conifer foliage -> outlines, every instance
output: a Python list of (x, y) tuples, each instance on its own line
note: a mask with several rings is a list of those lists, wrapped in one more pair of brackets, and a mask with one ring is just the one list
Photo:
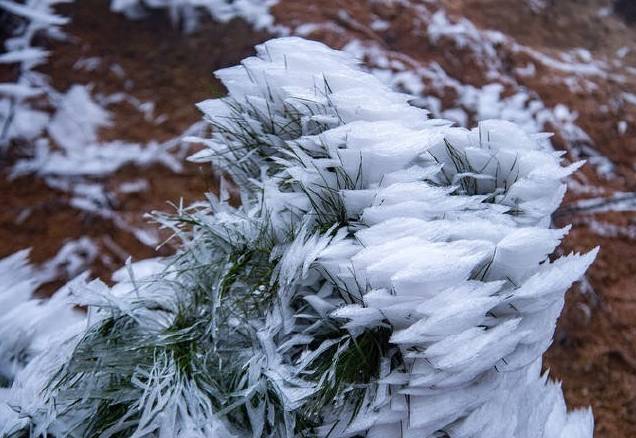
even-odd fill
[[(541, 357), (550, 344), (567, 288), (583, 274), (598, 252), (550, 257), (569, 228), (551, 229), (549, 220), (565, 193), (564, 179), (581, 165), (561, 166), (561, 155), (544, 144), (545, 135), (529, 135), (510, 122), (490, 120), (469, 131), (444, 120), (430, 119), (411, 96), (395, 93), (364, 71), (348, 55), (300, 38), (279, 38), (258, 46), (256, 56), (216, 73), (228, 89), (228, 97), (198, 104), (215, 133), (191, 160), (212, 163), (239, 187), (241, 206), (232, 207), (227, 192), (171, 214), (155, 214), (155, 220), (182, 241), (181, 251), (169, 260), (130, 265), (112, 289), (97, 280), (86, 284), (81, 278), (67, 287), (76, 302), (88, 306), (87, 322), (58, 336), (6, 379), (13, 382), (0, 412), (4, 433), (60, 436), (273, 437), (313, 436), (591, 438), (594, 422), (590, 410), (567, 413), (560, 386), (541, 374)], [(16, 293), (10, 286), (2, 291), (5, 297)]]

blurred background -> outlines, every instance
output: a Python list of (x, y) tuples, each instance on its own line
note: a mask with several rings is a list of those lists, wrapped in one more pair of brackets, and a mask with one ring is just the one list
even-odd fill
[(552, 144), (570, 162), (585, 159), (588, 163), (568, 181), (568, 195), (554, 218), (555, 226), (574, 225), (560, 252), (583, 251), (601, 244), (601, 254), (585, 278), (570, 294), (544, 367), (562, 382), (570, 407), (593, 406), (598, 437), (636, 437), (636, 111), (636, 0), (302, 0), (65, 0), (0, 0), (0, 258), (29, 247), (43, 284), (39, 293), (46, 295), (86, 269), (105, 280), (130, 257), (136, 260), (174, 252), (167, 235), (145, 219), (144, 213), (154, 210), (172, 211), (181, 202), (188, 204), (215, 190), (220, 179), (211, 168), (188, 163), (186, 157), (198, 148), (182, 140), (187, 135), (205, 135), (207, 128), (193, 104), (225, 93), (211, 72), (235, 64), (253, 52), (253, 46), (275, 36), (296, 35), (324, 42), (357, 56), (368, 70), (396, 89), (422, 97), (420, 103), (435, 115), (469, 128), (481, 119), (500, 118), (519, 123), (530, 132), (553, 131)]

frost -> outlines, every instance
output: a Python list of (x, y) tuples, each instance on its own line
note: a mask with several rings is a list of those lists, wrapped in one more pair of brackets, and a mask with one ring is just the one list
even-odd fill
[[(538, 68), (543, 67), (555, 71), (550, 80), (561, 81), (573, 91), (589, 93), (599, 88), (594, 79), (609, 79), (619, 82), (625, 82), (624, 76), (613, 73), (611, 67), (607, 62), (594, 59), (590, 53), (582, 49), (577, 49), (554, 56), (525, 46), (498, 32), (480, 29), (467, 18), (452, 20), (443, 7), (435, 9), (410, 5), (416, 22), (427, 31), (426, 35), (433, 44), (449, 43), (454, 47), (469, 53), (470, 59), (479, 64), (485, 75), (486, 84), (481, 86), (463, 83), (450, 75), (435, 61), (422, 63), (402, 53), (391, 52), (375, 41), (351, 40), (343, 49), (358, 58), (370, 61), (370, 72), (390, 85), (420, 96), (420, 106), (429, 109), (437, 117), (443, 117), (465, 127), (474, 121), (478, 122), (490, 118), (500, 118), (518, 123), (529, 133), (540, 133), (549, 127), (557, 130), (565, 140), (567, 148), (576, 159), (592, 157), (589, 161), (603, 178), (614, 178), (614, 164), (596, 150), (593, 140), (577, 123), (577, 114), (568, 110), (569, 114), (563, 118), (562, 104), (550, 107), (534, 92), (521, 85), (516, 77), (501, 64), (501, 51), (505, 49), (531, 58), (526, 66), (515, 69), (516, 75), (522, 78), (535, 75)], [(442, 108), (441, 101), (437, 96), (447, 96), (449, 88), (454, 91), (458, 99)], [(629, 97), (624, 94), (623, 99), (629, 103)]]
[(590, 198), (574, 202), (570, 208), (588, 213), (609, 212), (614, 211), (623, 212), (636, 211), (636, 193), (632, 192), (615, 192), (610, 196), (606, 197)]
[[(17, 33), (5, 42), (7, 53), (0, 56), (0, 63), (10, 63), (19, 64), (19, 74), (16, 82), (0, 84), (0, 151), (3, 153), (16, 142), (26, 142), (32, 147), (32, 156), (16, 161), (10, 172), (12, 177), (35, 173), (46, 178), (47, 183), (56, 188), (77, 193), (71, 203), (83, 209), (93, 209), (104, 202), (93, 202), (98, 198), (105, 198), (103, 194), (96, 196), (81, 192), (89, 185), (93, 185), (93, 192), (102, 190), (95, 183), (73, 184), (62, 182), (61, 178), (91, 177), (96, 178), (111, 174), (127, 164), (143, 166), (159, 163), (176, 172), (181, 171), (181, 163), (177, 156), (184, 151), (176, 150), (182, 145), (181, 136), (162, 143), (152, 141), (145, 145), (119, 140), (105, 142), (100, 140), (100, 131), (112, 125), (111, 115), (105, 105), (124, 100), (135, 106), (149, 122), (161, 123), (161, 116), (154, 117), (154, 103), (141, 101), (121, 93), (105, 97), (92, 95), (89, 87), (82, 85), (73, 85), (64, 93), (57, 92), (49, 85), (46, 77), (32, 69), (47, 60), (48, 52), (32, 45), (37, 34), (42, 33), (59, 37), (61, 26), (69, 20), (53, 13), (54, 6), (64, 0), (30, 0), (20, 4), (4, 0), (0, 6), (11, 14), (10, 18), (18, 21)], [(74, 68), (93, 70), (101, 63), (99, 58), (79, 59)], [(195, 124), (183, 134), (198, 132), (199, 125)], [(125, 75), (120, 66), (110, 66), (120, 74)], [(51, 109), (44, 112), (42, 101)], [(146, 235), (145, 240), (152, 240)]]
[[(113, 288), (98, 280), (72, 282), (73, 299), (89, 307), (86, 328), (61, 337), (16, 374), (7, 407), (26, 416), (8, 421), (9, 427), (63, 436), (87, 436), (108, 432), (136, 436), (212, 437), (245, 436), (288, 437), (311, 433), (320, 436), (432, 436), (592, 437), (593, 419), (590, 410), (567, 413), (560, 387), (541, 374), (541, 357), (550, 344), (567, 289), (584, 274), (599, 250), (553, 258), (552, 254), (570, 228), (550, 229), (551, 217), (565, 196), (564, 180), (583, 163), (566, 165), (541, 136), (507, 120), (484, 119), (473, 128), (453, 127), (450, 121), (431, 118), (415, 97), (394, 91), (374, 75), (363, 72), (350, 55), (295, 37), (275, 39), (256, 47), (256, 56), (216, 73), (230, 93), (227, 97), (198, 104), (214, 131), (192, 161), (210, 162), (233, 178), (240, 190), (241, 207), (232, 207), (223, 184), (220, 195), (186, 208), (179, 204), (175, 215), (155, 214), (153, 218), (182, 244), (175, 257), (129, 266), (115, 275)], [(483, 36), (467, 23), (448, 25), (440, 14), (435, 36), (458, 38), (467, 45)], [(500, 89), (494, 85), (478, 96), (469, 96), (490, 117), (499, 115)], [(107, 117), (98, 111), (86, 111), (92, 123), (106, 123)], [(560, 106), (550, 114), (568, 120), (572, 113)]]
[[(69, 293), (63, 289), (50, 300), (35, 299), (33, 295), (36, 289), (42, 282), (47, 280), (47, 275), (37, 271), (28, 264), (28, 251), (24, 250), (0, 260), (0, 279), (3, 287), (0, 293), (0, 367), (0, 380), (11, 382), (34, 357), (46, 350), (58, 331), (62, 331), (68, 326), (81, 319), (80, 314), (65, 303)], [(3, 400), (0, 395), (0, 405)]]
[(166, 0), (111, 0), (111, 9), (116, 12), (122, 12), (132, 18), (143, 16), (143, 8), (162, 9), (168, 9), (174, 20), (181, 22), (185, 30), (193, 30), (198, 25), (199, 15), (203, 12), (208, 14), (216, 20), (224, 23), (236, 18), (240, 18), (251, 24), (256, 30), (274, 30), (274, 20), (269, 12), (270, 8), (276, 4), (278, 0)]
[(110, 114), (93, 100), (86, 86), (74, 85), (63, 95), (58, 108), (48, 124), (46, 129), (51, 138), (59, 148), (52, 149), (45, 143), (34, 152), (36, 157), (16, 162), (13, 171), (14, 176), (35, 172), (43, 176), (102, 176), (113, 172), (129, 162), (143, 166), (158, 162), (177, 172), (182, 168), (180, 162), (168, 151), (176, 145), (172, 142), (163, 144), (152, 142), (145, 146), (135, 143), (121, 141), (101, 142), (98, 136), (99, 129), (111, 125)]
[(636, 95), (631, 93), (624, 92), (622, 95), (622, 97), (625, 101), (626, 102), (632, 105), (636, 105)]
[(43, 32), (53, 35), (60, 33), (60, 26), (66, 24), (68, 19), (55, 14), (52, 7), (65, 0), (27, 0), (21, 4), (8, 0), (0, 0), (0, 9), (6, 11), (11, 19), (22, 23), (17, 28), (17, 34), (6, 40), (4, 44), (6, 52), (0, 56), (0, 64), (19, 64), (18, 76), (15, 82), (9, 83), (0, 83), (0, 153), (3, 153), (13, 140), (32, 140), (41, 135), (48, 122), (48, 115), (32, 107), (29, 98), (48, 94), (48, 86), (42, 82), (41, 75), (33, 71), (34, 67), (45, 62), (49, 54), (46, 50), (33, 45), (37, 34)]
[(92, 240), (86, 237), (83, 237), (79, 239), (65, 242), (56, 255), (42, 266), (37, 272), (36, 277), (42, 282), (54, 280), (61, 277), (61, 273), (67, 278), (73, 278), (86, 271), (88, 266), (98, 257), (98, 248)]
[(546, 9), (548, 5), (547, 0), (527, 0), (527, 3), (530, 8), (533, 12), (538, 13), (542, 12)]
[[(469, 423), (470, 413), (479, 411), (483, 430), (502, 428), (497, 411), (505, 407), (512, 417), (519, 416), (513, 436), (533, 436), (548, 421), (549, 409), (536, 413), (542, 419), (529, 424), (521, 421), (532, 408), (521, 391), (503, 403), (495, 394), (528, 378), (528, 384), (539, 380), (536, 364), (552, 337), (555, 320), (563, 304), (563, 292), (582, 275), (597, 254), (575, 255), (548, 264), (547, 259), (567, 230), (548, 230), (550, 214), (558, 207), (565, 188), (560, 180), (579, 167), (561, 168), (558, 156), (512, 123), (487, 120), (474, 129), (453, 128), (443, 122), (427, 121), (424, 113), (390, 93), (379, 82), (351, 72), (345, 62), (334, 66), (338, 54), (297, 39), (272, 40), (258, 50), (259, 57), (243, 61), (245, 67), (222, 71), (219, 75), (231, 92), (225, 109), (216, 102), (200, 106), (212, 122), (223, 127), (208, 143), (212, 151), (210, 159), (227, 169), (237, 181), (246, 181), (268, 169), (273, 179), (286, 182), (265, 201), (272, 213), (273, 229), (289, 227), (289, 222), (275, 220), (287, 210), (310, 224), (337, 224), (350, 229), (354, 236), (329, 244), (316, 261), (327, 281), (348, 295), (353, 303), (337, 305), (342, 293), (308, 299), (319, 314), (335, 304), (338, 308), (331, 314), (355, 335), (387, 325), (394, 331), (390, 342), (400, 348), (404, 370), (415, 370), (390, 392), (395, 394), (393, 402), (361, 409), (345, 431), (338, 422), (333, 427), (345, 434), (365, 431), (391, 436), (405, 429), (428, 437), (436, 431)], [(362, 99), (354, 97), (359, 83), (364, 83), (366, 94), (400, 105), (405, 116), (395, 119), (390, 104), (370, 114), (371, 101), (352, 113), (348, 106)], [(247, 133), (258, 139), (258, 147), (246, 153), (238, 148)], [(314, 73), (315, 56), (325, 50), (319, 74)], [(309, 202), (284, 201), (302, 192)], [(277, 131), (287, 117), (295, 130)], [(591, 436), (589, 416), (581, 417), (586, 434)], [(244, 165), (233, 165), (225, 155), (229, 151)], [(410, 394), (410, 408), (399, 408), (406, 403), (400, 394)], [(543, 387), (547, 398), (551, 387), (536, 384), (537, 397)], [(280, 62), (285, 62), (284, 77), (277, 70)], [(329, 405), (325, 405), (324, 419), (331, 418)], [(287, 43), (290, 48), (284, 58), (279, 54)], [(339, 418), (347, 418), (345, 402)], [(238, 115), (245, 121), (232, 127)], [(266, 120), (278, 121), (270, 129)], [(554, 117), (566, 117), (560, 109)], [(410, 113), (420, 111), (419, 120)], [(302, 98), (303, 108), (294, 104)], [(262, 110), (268, 100), (268, 114)], [(302, 232), (296, 239), (306, 240)], [(326, 121), (312, 125), (311, 120)]]

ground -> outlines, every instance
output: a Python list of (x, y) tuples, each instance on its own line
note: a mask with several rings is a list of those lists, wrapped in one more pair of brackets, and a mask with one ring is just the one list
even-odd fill
[[(398, 2), (336, 1), (281, 0), (272, 10), (277, 22), (295, 32), (342, 48), (361, 41), (367, 64), (400, 74), (402, 67), (394, 62), (383, 66), (384, 57), (415, 69), (437, 63), (453, 81), (478, 89), (494, 80), (504, 84), (503, 99), (524, 89), (550, 109), (562, 104), (577, 113), (576, 123), (590, 138), (569, 138), (567, 129), (552, 120), (545, 128), (557, 130), (554, 145), (568, 152), (568, 159), (590, 158), (589, 146), (614, 164), (610, 177), (589, 163), (571, 184), (565, 207), (555, 218), (556, 225), (575, 224), (561, 251), (584, 251), (601, 244), (600, 257), (589, 272), (587, 286), (571, 290), (553, 343), (544, 362), (552, 377), (562, 381), (569, 407), (593, 406), (597, 437), (636, 437), (636, 285), (636, 218), (633, 211), (595, 213), (570, 207), (594, 190), (601, 194), (636, 191), (636, 107), (620, 97), (636, 92), (636, 41), (636, 12), (631, 1), (571, 0), (525, 2), (513, 0), (451, 0), (412, 2), (432, 12), (443, 9), (451, 20), (469, 19), (480, 32), (473, 34), (469, 26), (433, 39), (430, 32), (430, 14), (418, 16), (421, 10)], [(94, 93), (106, 96), (123, 91), (142, 102), (155, 102), (154, 115), (166, 114), (165, 120), (149, 122), (130, 100), (108, 106), (115, 123), (101, 132), (103, 140), (120, 139), (137, 142), (164, 141), (178, 136), (201, 117), (193, 103), (224, 93), (210, 73), (217, 68), (232, 65), (252, 52), (253, 45), (269, 38), (267, 32), (257, 32), (238, 19), (224, 25), (206, 20), (195, 33), (184, 34), (161, 12), (152, 13), (142, 21), (132, 21), (108, 11), (106, 0), (84, 0), (65, 5), (61, 11), (73, 19), (66, 28), (70, 41), (43, 41), (53, 52), (50, 63), (42, 68), (58, 91), (65, 91), (74, 83), (92, 84)], [(142, 214), (152, 210), (170, 210), (167, 201), (187, 203), (202, 198), (205, 192), (217, 190), (218, 178), (209, 167), (188, 164), (178, 173), (158, 164), (144, 167), (129, 165), (100, 180), (108, 195), (108, 209), (118, 217), (71, 207), (69, 191), (52, 188), (44, 179), (31, 175), (9, 179), (10, 169), (16, 160), (31, 153), (28, 146), (16, 147), (0, 168), (0, 257), (25, 247), (33, 247), (32, 259), (41, 264), (54, 257), (65, 243), (88, 235), (104, 255), (88, 261), (92, 274), (105, 278), (129, 256), (139, 259), (172, 252), (170, 244), (156, 251), (154, 243), (144, 242), (130, 229), (152, 229)], [(458, 87), (423, 73), (424, 92), (440, 99), (442, 109), (457, 107)], [(573, 64), (592, 66), (597, 59), (604, 62), (600, 73), (570, 72)], [(563, 61), (563, 54), (579, 58), (566, 65), (541, 60), (530, 49)], [(146, 180), (143, 190), (129, 193), (121, 190), (122, 183)], [(94, 71), (75, 67), (78, 60), (101, 59)], [(484, 37), (483, 29), (495, 30), (509, 38), (505, 43), (491, 43), (499, 37)], [(41, 291), (48, 294), (66, 278), (64, 272)], [(463, 106), (469, 122), (479, 118), (475, 108)], [(10, 78), (14, 71), (0, 69), (0, 79)], [(488, 72), (496, 63), (496, 80)], [(524, 73), (531, 63), (534, 74)], [(513, 50), (511, 40), (523, 48)]]

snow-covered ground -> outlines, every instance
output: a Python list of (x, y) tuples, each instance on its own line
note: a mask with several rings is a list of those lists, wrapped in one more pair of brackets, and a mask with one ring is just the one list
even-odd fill
[[(166, 114), (155, 114), (155, 104), (151, 101), (141, 101), (128, 92), (132, 84), (123, 68), (118, 63), (105, 66), (121, 85), (120, 91), (108, 94), (95, 91), (93, 82), (72, 84), (67, 90), (57, 90), (50, 78), (39, 70), (55, 54), (35, 44), (42, 44), (42, 35), (59, 42), (60, 46), (74, 43), (74, 36), (65, 33), (64, 26), (70, 22), (54, 8), (60, 2), (33, 0), (23, 4), (7, 1), (0, 3), (0, 8), (7, 12), (13, 25), (13, 35), (4, 42), (6, 53), (0, 56), (0, 63), (14, 69), (13, 82), (0, 83), (0, 154), (12, 157), (3, 177), (11, 181), (24, 181), (34, 177), (40, 179), (58, 196), (66, 196), (65, 207), (100, 218), (133, 237), (141, 244), (154, 249), (161, 241), (154, 227), (139, 227), (140, 219), (132, 222), (112, 206), (112, 201), (119, 195), (141, 192), (149, 188), (146, 179), (122, 181), (118, 187), (110, 183), (115, 173), (128, 166), (143, 170), (158, 165), (177, 175), (183, 171), (183, 162), (189, 147), (181, 141), (184, 136), (201, 134), (204, 126), (197, 122), (185, 127), (181, 134), (166, 140), (154, 139), (150, 134), (144, 143), (123, 139), (103, 139), (104, 133), (114, 126), (113, 109), (125, 105), (132, 109), (135, 118), (141, 119), (150, 126), (161, 126), (166, 120)], [(116, 266), (101, 251), (104, 245), (111, 246), (122, 260), (127, 257), (126, 252), (107, 236), (99, 249), (91, 237), (78, 235), (69, 230), (69, 237), (62, 242), (54, 257), (41, 266), (49, 280), (69, 279), (87, 269), (97, 260), (105, 261), (107, 265)], [(73, 69), (99, 75), (100, 57), (78, 58)], [(27, 207), (19, 211), (15, 219), (17, 225), (32, 217), (32, 209)], [(74, 265), (74, 269), (63, 271), (50, 268), (61, 263)], [(71, 251), (76, 242), (82, 242), (82, 247), (92, 251)]]

